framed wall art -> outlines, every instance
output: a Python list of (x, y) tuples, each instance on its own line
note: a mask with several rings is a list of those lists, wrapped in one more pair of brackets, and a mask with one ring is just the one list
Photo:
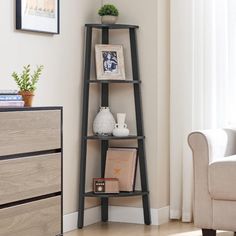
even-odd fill
[(96, 65), (97, 79), (100, 80), (113, 80), (111, 79), (118, 80), (125, 80), (125, 70), (124, 63), (123, 46), (121, 45), (112, 45), (98, 44), (100, 45), (95, 45)]
[(41, 32), (53, 34), (59, 34), (60, 28), (60, 23), (59, 4), (59, 0), (16, 0), (16, 29), (28, 31)]

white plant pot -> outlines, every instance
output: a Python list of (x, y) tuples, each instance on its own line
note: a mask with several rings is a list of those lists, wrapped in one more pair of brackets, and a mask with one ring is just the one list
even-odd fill
[(105, 15), (106, 16), (102, 16), (101, 19), (102, 24), (115, 24), (117, 21), (118, 17), (117, 16)]
[(93, 123), (93, 130), (95, 134), (100, 135), (111, 135), (113, 130), (115, 126), (115, 120), (111, 112), (110, 111), (109, 107), (101, 107), (100, 110), (96, 116)]

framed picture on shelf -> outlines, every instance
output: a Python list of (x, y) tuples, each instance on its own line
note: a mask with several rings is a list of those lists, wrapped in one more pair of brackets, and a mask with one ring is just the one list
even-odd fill
[(130, 192), (134, 191), (135, 187), (136, 170), (137, 166), (137, 154), (138, 156), (137, 148), (108, 148), (106, 159), (105, 174), (105, 178), (117, 178), (119, 181), (119, 190), (121, 191), (125, 191)]
[(123, 46), (121, 45), (110, 45), (100, 44), (95, 46), (96, 61), (96, 65), (97, 79), (100, 80), (125, 80), (124, 56), (123, 51)]
[(16, 0), (16, 29), (21, 30), (37, 32), (49, 33), (52, 34), (59, 34), (60, 28), (60, 21), (59, 4), (59, 0)]

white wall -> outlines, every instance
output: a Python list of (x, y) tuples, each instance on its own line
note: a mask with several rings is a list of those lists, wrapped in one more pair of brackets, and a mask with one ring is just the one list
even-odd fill
[[(104, 0), (103, 3), (112, 3), (117, 6), (120, 11), (119, 23), (137, 24), (141, 27), (137, 32), (139, 56), (140, 72), (142, 82), (144, 122), (146, 139), (146, 147), (148, 171), (149, 182), (151, 193), (150, 197), (152, 208), (159, 208), (169, 205), (169, 15), (170, 5), (169, 0), (149, 0), (149, 2), (131, 0), (127, 1), (117, 0)], [(111, 105), (114, 112), (123, 111), (127, 112), (128, 124), (132, 131), (135, 131), (134, 113), (131, 109), (133, 106), (133, 101), (130, 97), (132, 94), (132, 88), (123, 88), (119, 90), (113, 90), (113, 95)], [(131, 77), (131, 66), (129, 60), (129, 43), (127, 35), (124, 31), (120, 31), (113, 34), (112, 43), (123, 43), (125, 50), (126, 68), (127, 76)], [(141, 206), (140, 198), (133, 199), (119, 199), (111, 201), (115, 205)], [(140, 181), (136, 184), (140, 187)]]
[[(91, 22), (98, 22), (97, 10), (101, 3), (100, 1), (86, 0), (61, 0), (61, 34), (53, 36), (35, 33), (27, 33), (14, 30), (14, 20), (15, 16), (14, 9), (14, 0), (0, 1), (0, 16), (5, 20), (0, 21), (0, 33), (1, 37), (0, 46), (0, 88), (16, 88), (10, 76), (13, 71), (20, 71), (23, 65), (29, 64), (34, 65), (44, 64), (45, 68), (35, 96), (35, 105), (64, 105), (64, 214), (77, 211), (78, 195), (78, 171), (79, 163), (81, 110), (83, 58), (84, 46), (84, 23)], [(144, 119), (145, 127), (147, 159), (151, 194), (151, 208), (158, 208), (169, 205), (169, 171), (168, 167), (169, 159), (169, 40), (169, 0), (152, 0), (148, 2), (131, 0), (127, 1), (119, 0), (111, 0), (120, 10), (119, 22), (140, 25), (137, 36), (140, 60), (140, 69), (142, 82)], [(127, 112), (127, 122), (131, 130), (135, 132), (134, 115), (132, 110), (133, 106), (132, 90), (123, 86), (112, 87), (111, 109), (115, 113), (119, 111)], [(91, 187), (91, 177), (99, 173), (99, 154), (96, 142), (90, 142), (88, 167), (89, 165), (87, 188)], [(128, 36), (123, 30), (115, 33), (112, 43), (124, 43), (126, 59), (126, 69), (128, 77), (132, 74), (130, 70)], [(122, 205), (141, 206), (140, 198), (124, 199), (112, 203), (116, 205)], [(91, 122), (99, 105), (97, 101), (91, 103)], [(86, 206), (89, 207), (95, 204), (93, 200), (88, 200)], [(97, 99), (97, 89), (92, 87), (91, 91)]]
[[(96, 10), (100, 5), (99, 1), (95, 2), (91, 0), (81, 1), (83, 0), (61, 0), (61, 34), (53, 36), (44, 34), (32, 33), (27, 33), (19, 31), (15, 31), (15, 0), (0, 1), (0, 14), (2, 19), (0, 22), (0, 33), (1, 37), (0, 44), (0, 88), (15, 88), (15, 84), (11, 77), (12, 71), (21, 71), (23, 65), (29, 64), (34, 65), (38, 65), (43, 64), (45, 68), (43, 74), (41, 81), (39, 83), (35, 98), (34, 105), (64, 105), (64, 212), (67, 213), (77, 211), (78, 193), (78, 175), (80, 142), (80, 137), (79, 133), (80, 129), (81, 102), (82, 82), (82, 73), (84, 45), (84, 30), (83, 25), (87, 22), (91, 22), (96, 20)], [(95, 169), (93, 164), (90, 169)], [(91, 149), (90, 153), (95, 150)]]

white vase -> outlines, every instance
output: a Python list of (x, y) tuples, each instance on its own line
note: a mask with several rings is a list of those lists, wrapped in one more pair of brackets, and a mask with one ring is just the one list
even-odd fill
[(110, 111), (109, 107), (101, 107), (100, 110), (96, 116), (93, 123), (93, 132), (98, 135), (111, 135), (115, 125), (115, 120), (111, 112)]
[(102, 24), (115, 24), (118, 18), (117, 16), (105, 15), (106, 16), (102, 16), (101, 19)]
[(117, 116), (117, 122), (118, 122), (115, 126), (113, 130), (113, 135), (117, 137), (125, 137), (129, 135), (129, 129), (127, 128), (127, 124), (125, 124), (125, 122), (126, 114), (124, 113), (118, 113)]
[(126, 124), (123, 125), (123, 127), (118, 125), (119, 124), (116, 124), (114, 129), (113, 130), (113, 135), (117, 137), (125, 137), (129, 135), (129, 129), (128, 129)]

